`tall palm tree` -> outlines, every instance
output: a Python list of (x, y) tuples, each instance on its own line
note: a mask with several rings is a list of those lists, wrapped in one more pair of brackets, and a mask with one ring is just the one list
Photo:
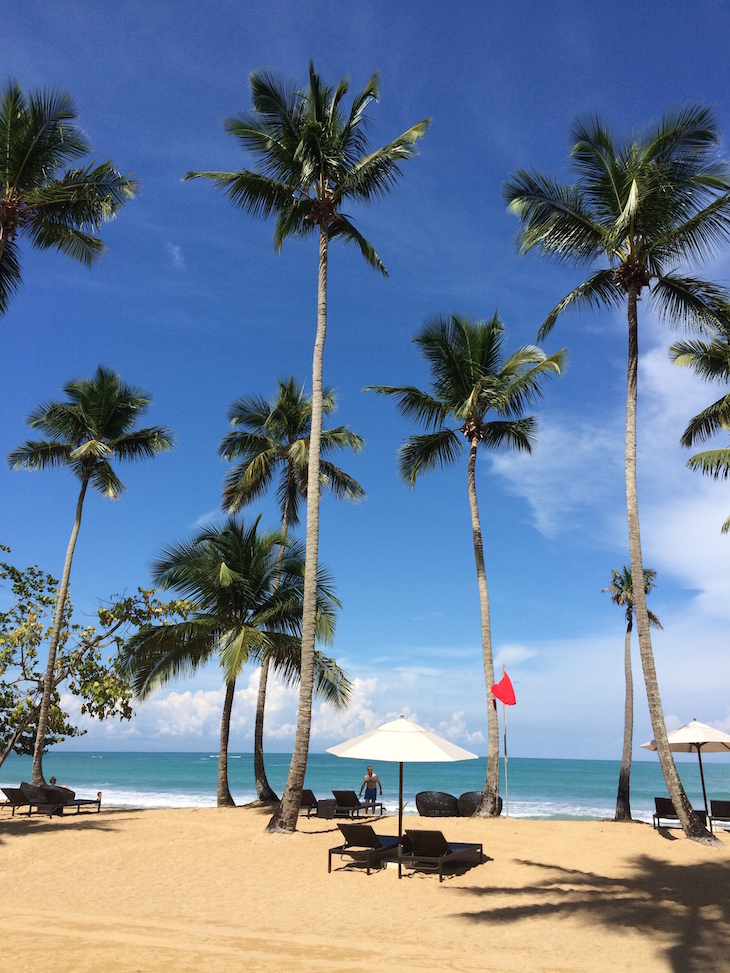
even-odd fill
[(82, 130), (76, 123), (78, 115), (70, 94), (58, 89), (41, 90), (24, 94), (16, 81), (10, 79), (0, 95), (0, 315), (4, 314), (13, 293), (21, 284), (18, 238), (27, 237), (36, 249), (55, 249), (90, 267), (106, 247), (94, 232), (136, 193), (137, 181), (118, 172), (110, 161), (71, 168), (67, 167), (89, 153), (90, 147)]
[[(717, 380), (730, 383), (730, 323), (727, 323), (711, 341), (690, 341), (678, 342), (670, 348), (670, 356), (677, 365), (689, 367), (701, 377), (709, 381)], [(682, 436), (681, 444), (689, 449), (698, 442), (703, 442), (722, 430), (730, 432), (730, 391), (691, 420)], [(717, 479), (730, 477), (730, 448), (718, 448), (697, 453), (688, 460), (687, 466)], [(722, 524), (721, 533), (730, 532), (730, 517)]]
[[(294, 675), (299, 661), (304, 561), (302, 547), (277, 532), (260, 532), (260, 517), (248, 525), (231, 517), (221, 526), (207, 526), (190, 541), (167, 548), (153, 566), (153, 582), (161, 588), (174, 588), (194, 605), (190, 617), (178, 622), (144, 627), (126, 642), (121, 657), (122, 668), (131, 677), (135, 695), (142, 699), (172, 679), (189, 675), (216, 655), (224, 672), (225, 694), (221, 723), (217, 794), (217, 806), (235, 806), (228, 784), (228, 749), (230, 722), (237, 678), (246, 662), (267, 653), (289, 679)], [(335, 705), (345, 705), (349, 697), (350, 682), (332, 660), (321, 657), (319, 666), (315, 666), (320, 691)], [(321, 573), (318, 587), (319, 623), (324, 635), (333, 633), (335, 600), (330, 593), (328, 580)]]
[[(625, 687), (625, 704), (623, 748), (620, 768), (615, 818), (616, 822), (631, 820), (630, 799), (630, 778), (633, 736), (633, 681), (631, 659), (631, 635), (633, 628), (634, 600), (631, 569), (625, 565), (621, 572), (611, 569), (611, 585), (602, 591), (610, 593), (612, 602), (625, 608), (626, 628), (624, 655)], [(644, 568), (644, 592), (647, 596), (655, 586), (656, 571)], [(649, 625), (658, 628), (662, 628), (660, 620), (652, 611), (648, 610)]]
[[(716, 328), (726, 317), (728, 295), (723, 288), (682, 271), (684, 264), (702, 259), (730, 238), (730, 168), (715, 155), (719, 137), (711, 109), (692, 105), (667, 116), (644, 135), (616, 139), (596, 117), (576, 122), (572, 130), (575, 182), (565, 185), (536, 172), (516, 171), (504, 190), (510, 209), (522, 222), (519, 238), (522, 253), (534, 249), (561, 262), (579, 265), (599, 264), (599, 268), (558, 303), (541, 326), (539, 337), (547, 336), (561, 313), (569, 308), (627, 307), (628, 337), (625, 456), (626, 502), (632, 577), (643, 577), (643, 570), (636, 479), (636, 417), (638, 346), (638, 302), (643, 296), (662, 318), (692, 328)], [(666, 785), (686, 835), (710, 842), (711, 836), (693, 811), (681, 783), (668, 743), (654, 661), (645, 593), (640, 585), (635, 592), (635, 609), (642, 664), (653, 730)]]
[(81, 481), (73, 527), (67, 549), (52, 630), (42, 698), (39, 713), (33, 762), (32, 781), (34, 785), (43, 784), (42, 757), (54, 683), (54, 670), (73, 557), (80, 527), (85, 496), (90, 486), (109, 499), (118, 499), (125, 489), (111, 465), (111, 460), (136, 460), (152, 458), (173, 446), (174, 438), (168, 429), (158, 426), (135, 428), (135, 424), (151, 403), (149, 393), (124, 383), (116, 372), (99, 365), (93, 378), (70, 381), (63, 389), (68, 401), (46, 403), (37, 408), (28, 419), (29, 425), (49, 438), (40, 440), (29, 440), (9, 454), (8, 461), (12, 469), (41, 470), (56, 467), (68, 467)]
[(348, 202), (369, 202), (389, 194), (399, 178), (401, 164), (415, 154), (415, 142), (425, 133), (430, 121), (421, 121), (382, 148), (370, 152), (366, 136), (367, 108), (379, 96), (379, 76), (374, 74), (362, 92), (355, 96), (348, 114), (341, 105), (350, 85), (345, 77), (334, 87), (325, 84), (310, 61), (308, 87), (304, 90), (265, 70), (250, 75), (253, 110), (225, 120), (226, 128), (259, 163), (260, 171), (188, 173), (187, 178), (207, 178), (222, 190), (231, 202), (253, 216), (276, 219), (274, 243), (278, 251), (286, 239), (318, 234), (319, 251), (317, 321), (312, 370), (312, 411), (307, 492), (306, 558), (300, 699), (294, 748), (288, 778), (280, 805), (268, 826), (270, 830), (289, 832), (295, 831), (309, 748), (315, 636), (315, 591), (318, 555), (319, 521), (320, 451), (323, 403), (323, 359), (327, 322), (327, 285), (329, 242), (335, 239), (356, 244), (369, 266), (387, 273), (373, 245), (361, 235), (342, 208)]
[[(223, 507), (232, 514), (265, 493), (277, 479), (277, 497), (282, 513), (281, 533), (286, 536), (290, 526), (298, 525), (300, 500), (306, 496), (308, 460), (312, 405), (302, 386), (297, 386), (293, 376), (286, 381), (278, 380), (276, 396), (271, 400), (250, 396), (236, 401), (229, 411), (229, 419), (234, 429), (223, 440), (219, 448), (219, 456), (237, 463), (226, 475), (223, 493)], [(263, 654), (259, 684), (254, 737), (254, 770), (258, 799), (266, 803), (277, 803), (279, 799), (269, 784), (266, 776), (263, 751), (264, 714), (269, 671), (269, 654)], [(320, 486), (331, 490), (338, 498), (361, 499), (365, 494), (357, 482), (333, 464), (322, 459), (320, 466)], [(344, 425), (336, 428), (322, 431), (320, 450), (323, 454), (335, 449), (351, 448), (356, 453), (364, 446), (363, 440)], [(337, 406), (334, 390), (324, 389), (323, 394), (323, 414), (329, 416)], [(283, 546), (278, 556), (283, 558)]]
[[(421, 473), (455, 462), (462, 453), (465, 439), (468, 445), (467, 484), (480, 603), (484, 670), (487, 693), (488, 741), (487, 771), (483, 796), (477, 814), (498, 815), (499, 775), (497, 710), (491, 687), (495, 683), (494, 674), (489, 603), (480, 520), (477, 499), (475, 469), (478, 450), (504, 448), (531, 451), (535, 427), (534, 417), (524, 415), (525, 407), (541, 396), (540, 383), (549, 374), (560, 375), (566, 356), (564, 349), (549, 357), (537, 346), (522, 346), (506, 358), (504, 354), (504, 326), (496, 313), (490, 321), (474, 321), (455, 315), (430, 319), (414, 339), (430, 368), (432, 379), (431, 392), (424, 392), (414, 387), (372, 386), (370, 390), (395, 397), (399, 412), (430, 430), (426, 434), (409, 437), (400, 450), (400, 473), (412, 487)], [(456, 424), (455, 428), (446, 425), (450, 421)]]

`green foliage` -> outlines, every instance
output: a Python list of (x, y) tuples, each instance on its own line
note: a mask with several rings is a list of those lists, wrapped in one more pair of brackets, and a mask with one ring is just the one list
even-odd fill
[(685, 264), (696, 262), (730, 242), (730, 167), (716, 155), (719, 136), (712, 110), (702, 106), (690, 106), (668, 115), (640, 137), (617, 138), (594, 116), (576, 122), (572, 129), (574, 182), (565, 185), (535, 171), (518, 170), (505, 185), (505, 197), (511, 210), (522, 222), (518, 239), (522, 253), (534, 249), (563, 263), (586, 266), (602, 260), (610, 266), (599, 270), (572, 291), (549, 314), (539, 332), (543, 338), (566, 308), (622, 307), (629, 291), (649, 288), (648, 301), (661, 317), (688, 327), (712, 330), (728, 318), (728, 294), (725, 288), (683, 273)]
[[(627, 631), (631, 632), (633, 628), (634, 604), (634, 598), (631, 568), (625, 565), (621, 571), (612, 568), (611, 575), (611, 584), (601, 591), (610, 594), (612, 603), (625, 608), (625, 616), (627, 624)], [(644, 592), (646, 596), (656, 587), (655, 582), (657, 571), (645, 567), (644, 572)], [(662, 630), (663, 627), (658, 617), (652, 612), (648, 610), (649, 625)]]
[(288, 237), (302, 237), (317, 231), (320, 225), (327, 225), (329, 237), (356, 244), (369, 265), (387, 274), (378, 254), (340, 209), (348, 201), (368, 202), (389, 195), (401, 174), (401, 163), (415, 155), (415, 143), (428, 129), (431, 120), (420, 121), (389, 144), (370, 152), (365, 132), (368, 123), (366, 108), (379, 96), (379, 75), (374, 74), (363, 91), (354, 96), (349, 112), (344, 111), (342, 102), (349, 89), (349, 78), (343, 78), (336, 87), (325, 84), (310, 61), (308, 87), (304, 89), (267, 71), (252, 72), (250, 79), (253, 110), (225, 120), (225, 128), (260, 165), (260, 172), (243, 169), (236, 172), (190, 172), (185, 178), (206, 178), (215, 184), (235, 206), (258, 218), (276, 217), (274, 241), (277, 250)]
[[(74, 724), (60, 705), (61, 689), (81, 699), (80, 714), (99, 720), (116, 717), (127, 721), (133, 716), (131, 686), (118, 665), (118, 651), (130, 631), (155, 619), (185, 616), (190, 607), (185, 601), (159, 602), (151, 590), (140, 590), (134, 595), (115, 598), (97, 610), (98, 626), (82, 626), (73, 622), (73, 606), (66, 600), (55, 664), (51, 703), (45, 748), (63, 740), (87, 732)], [(0, 560), (0, 579), (9, 589), (11, 597), (10, 608), (0, 612), (0, 765), (10, 752), (32, 754), (45, 672), (44, 647), (50, 639), (58, 595), (56, 579), (35, 566), (22, 569)]]
[[(277, 477), (276, 494), (285, 524), (284, 529), (299, 522), (299, 501), (306, 496), (312, 409), (312, 401), (291, 376), (286, 382), (278, 379), (276, 396), (270, 400), (255, 396), (243, 397), (232, 404), (228, 416), (234, 430), (224, 437), (218, 451), (221, 458), (238, 461), (226, 475), (223, 492), (223, 507), (231, 515), (266, 492)], [(331, 491), (336, 497), (358, 500), (365, 496), (363, 489), (353, 478), (330, 462), (320, 459), (320, 487)], [(344, 425), (336, 428), (321, 430), (320, 453), (326, 455), (336, 449), (351, 448), (355, 453), (362, 449), (364, 441)], [(323, 414), (329, 415), (337, 408), (334, 390), (323, 389)]]
[(135, 180), (118, 172), (110, 161), (79, 166), (77, 161), (89, 153), (90, 147), (81, 128), (76, 124), (77, 112), (69, 93), (56, 89), (34, 91), (25, 95), (15, 80), (10, 80), (0, 94), (0, 315), (6, 312), (11, 295), (21, 285), (18, 238), (26, 237), (36, 249), (54, 249), (90, 267), (106, 247), (95, 233), (103, 222), (110, 220), (124, 203), (134, 196), (137, 188)]
[[(432, 390), (424, 392), (414, 387), (373, 386), (368, 389), (394, 397), (400, 414), (429, 429), (426, 434), (409, 437), (399, 451), (401, 475), (412, 487), (420, 473), (455, 462), (461, 454), (465, 443), (476, 443), (477, 448), (531, 450), (535, 420), (523, 415), (525, 408), (541, 396), (541, 381), (549, 375), (560, 375), (567, 357), (565, 349), (548, 356), (534, 345), (520, 347), (509, 356), (504, 353), (504, 326), (496, 313), (490, 321), (472, 321), (461, 316), (437, 317), (426, 322), (414, 341), (431, 368)], [(450, 419), (456, 427), (445, 425)]]

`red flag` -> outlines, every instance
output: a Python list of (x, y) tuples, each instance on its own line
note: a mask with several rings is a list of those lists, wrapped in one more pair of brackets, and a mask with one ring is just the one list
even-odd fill
[(515, 705), (516, 699), (513, 687), (508, 675), (504, 673), (502, 679), (496, 684), (491, 687), (491, 691), (495, 698), (507, 705)]

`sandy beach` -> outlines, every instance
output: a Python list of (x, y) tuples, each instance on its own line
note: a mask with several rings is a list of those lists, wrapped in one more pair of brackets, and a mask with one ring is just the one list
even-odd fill
[[(340, 843), (336, 822), (302, 818), (294, 836), (267, 835), (263, 829), (268, 815), (255, 809), (103, 810), (98, 814), (19, 817), (0, 810), (0, 854), (3, 896), (0, 924), (2, 969), (27, 968), (30, 957), (51, 956), (53, 973), (126, 973), (305, 969), (341, 973), (375, 967), (395, 973), (489, 970), (544, 973), (651, 971), (694, 973), (730, 970), (730, 833), (721, 834), (724, 849), (711, 849), (685, 839), (680, 831), (657, 833), (648, 825), (601, 823), (406, 818), (405, 827), (440, 827), (454, 841), (482, 840), (489, 862), (439, 883), (436, 876), (408, 872), (400, 882), (393, 866), (370, 874), (337, 863), (327, 874), (327, 848)], [(380, 833), (396, 834), (397, 820), (389, 816), (377, 823)]]

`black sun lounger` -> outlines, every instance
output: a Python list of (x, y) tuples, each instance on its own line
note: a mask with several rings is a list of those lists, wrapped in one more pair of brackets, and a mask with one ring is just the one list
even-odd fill
[(344, 844), (330, 849), (328, 855), (328, 872), (331, 872), (333, 854), (338, 854), (341, 858), (346, 856), (359, 863), (366, 865), (368, 876), (372, 866), (379, 866), (384, 861), (389, 858), (395, 861), (398, 853), (398, 836), (387, 836), (377, 835), (371, 825), (359, 824), (345, 824), (341, 823), (337, 824), (345, 839)]
[(16, 809), (20, 807), (29, 807), (29, 815), (31, 803), (20, 788), (10, 787), (3, 787), (2, 790), (6, 796), (7, 800), (3, 806), (11, 807), (11, 816), (14, 816)]
[(308, 817), (311, 816), (312, 812), (316, 812), (318, 802), (312, 790), (307, 789), (303, 789), (302, 792), (300, 807), (300, 812), (306, 811)]
[(730, 827), (730, 801), (726, 800), (713, 800), (710, 801), (710, 812), (711, 820), (713, 825), (717, 824), (726, 827)]
[(481, 864), (485, 861), (482, 843), (458, 843), (448, 842), (441, 831), (421, 830), (406, 830), (406, 835), (410, 841), (411, 849), (402, 848), (398, 858), (399, 878), (403, 868), (438, 872), (439, 882), (443, 881), (444, 866), (452, 863)]
[(335, 811), (335, 816), (359, 817), (360, 813), (371, 808), (375, 814), (375, 808), (380, 808), (380, 812), (381, 816), (383, 812), (383, 807), (382, 802), (378, 802), (367, 804), (361, 802), (357, 794), (354, 790), (332, 790), (336, 802)]
[[(653, 827), (656, 829), (663, 827), (681, 827), (676, 810), (670, 798), (655, 797), (655, 812), (653, 816)], [(706, 811), (694, 809), (695, 813), (706, 827), (708, 826)], [(667, 822), (662, 825), (662, 821)]]
[(71, 808), (75, 807), (78, 814), (82, 807), (96, 807), (97, 811), (100, 811), (101, 799), (102, 791), (97, 792), (97, 799), (83, 798), (76, 798), (74, 791), (68, 788), (60, 787), (41, 786), (39, 789), (46, 799), (47, 803), (55, 806), (61, 809), (61, 814), (64, 808)]

